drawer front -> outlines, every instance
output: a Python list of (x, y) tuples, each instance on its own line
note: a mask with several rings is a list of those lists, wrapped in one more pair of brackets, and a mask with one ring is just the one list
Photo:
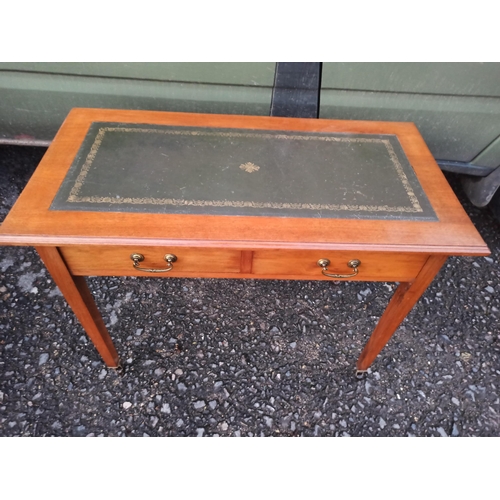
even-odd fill
[[(81, 246), (60, 247), (60, 252), (73, 275), (111, 275), (157, 277), (233, 277), (265, 279), (343, 280), (382, 281), (410, 281), (415, 278), (428, 257), (424, 254), (389, 253), (342, 251), (253, 250), (253, 252), (229, 249), (174, 247)], [(354, 274), (354, 269), (348, 266), (348, 262), (355, 259), (360, 261), (356, 276), (341, 278), (324, 276), (318, 263), (319, 259), (329, 259), (326, 273), (346, 275)], [(146, 270), (162, 270), (170, 267), (163, 257), (167, 254), (174, 254), (177, 258), (169, 272), (150, 272)], [(134, 253), (140, 254), (145, 258), (137, 263), (139, 268), (135, 268), (131, 256)]]
[[(410, 281), (416, 277), (428, 256), (423, 254), (386, 253), (347, 251), (312, 251), (278, 250), (260, 250), (253, 253), (252, 271), (256, 278), (267, 276), (272, 277), (290, 279), (358, 280), (367, 281)], [(327, 259), (331, 262), (327, 267), (327, 273), (349, 275), (354, 273), (354, 269), (348, 266), (349, 261), (356, 259), (360, 261), (357, 276), (342, 278), (335, 278), (327, 277), (322, 274), (322, 268), (318, 264), (319, 259)]]
[[(237, 250), (179, 247), (160, 247), (96, 246), (69, 246), (58, 248), (73, 275), (112, 275), (158, 277), (178, 276), (195, 277), (212, 276), (216, 274), (227, 275), (240, 272), (241, 251)], [(138, 263), (139, 267), (145, 269), (166, 269), (170, 266), (164, 259), (165, 254), (174, 254), (177, 258), (171, 271), (159, 273), (149, 272), (134, 268), (134, 263), (130, 256), (135, 252), (143, 255), (145, 259)]]

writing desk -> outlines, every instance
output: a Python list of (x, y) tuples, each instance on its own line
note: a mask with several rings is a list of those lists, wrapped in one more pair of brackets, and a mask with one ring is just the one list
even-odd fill
[(83, 277), (101, 275), (172, 277), (393, 281), (400, 284), (356, 363), (358, 372), (365, 372), (435, 276), (449, 255), (489, 255), (488, 249), (452, 191), (415, 126), (410, 123), (348, 121), (94, 109), (73, 109), (0, 229), (0, 245), (33, 245), (108, 367), (119, 367), (119, 357)]

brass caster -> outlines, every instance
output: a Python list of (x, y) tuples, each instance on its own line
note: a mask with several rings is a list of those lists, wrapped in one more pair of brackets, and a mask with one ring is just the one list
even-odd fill
[(125, 373), (125, 367), (122, 365), (120, 359), (116, 367), (107, 367), (112, 370), (113, 370), (115, 374), (119, 376), (123, 376)]

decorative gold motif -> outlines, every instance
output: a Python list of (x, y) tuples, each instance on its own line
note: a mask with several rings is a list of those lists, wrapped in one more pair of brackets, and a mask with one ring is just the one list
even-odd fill
[[(400, 212), (411, 213), (423, 211), (394, 150), (388, 139), (342, 137), (332, 136), (310, 136), (279, 134), (199, 131), (121, 127), (101, 127), (98, 132), (84, 163), (67, 199), (68, 202), (104, 203), (115, 204), (138, 204), (188, 206), (230, 207), (314, 210), (373, 212)], [(151, 133), (177, 135), (232, 137), (243, 137), (267, 139), (302, 140), (314, 140), (332, 142), (342, 142), (375, 143), (383, 144), (387, 150), (399, 178), (410, 200), (411, 206), (390, 206), (331, 204), (277, 203), (266, 203), (246, 201), (214, 200), (192, 200), (163, 198), (91, 197), (79, 195), (91, 166), (107, 132), (122, 132)], [(248, 162), (239, 166), (240, 168), (250, 173), (260, 169), (258, 165)]]
[(353, 211), (374, 212), (380, 211), (393, 212), (404, 212), (409, 213), (422, 211), (418, 210), (413, 207), (399, 206), (356, 205), (336, 204), (284, 203), (219, 200), (194, 200), (163, 198), (133, 198), (93, 197), (82, 197), (78, 196), (71, 200), (68, 197), (68, 201), (90, 203), (127, 204), (139, 204), (160, 205), (183, 206), (214, 207), (256, 208), (286, 209), (309, 210)]
[(388, 140), (382, 140), (396, 169), (398, 175), (406, 191), (415, 212), (422, 212), (423, 210), (420, 205), (416, 196), (413, 191), (405, 173), (404, 172), (402, 167), (392, 146)]
[(241, 164), (239, 168), (249, 173), (252, 173), (259, 170), (260, 168), (260, 167), (251, 162), (246, 162), (248, 163)]

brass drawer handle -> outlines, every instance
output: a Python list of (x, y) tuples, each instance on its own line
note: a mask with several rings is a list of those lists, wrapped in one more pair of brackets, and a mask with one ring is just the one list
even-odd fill
[(335, 278), (347, 278), (356, 276), (358, 273), (358, 267), (362, 263), (357, 259), (350, 260), (347, 264), (348, 267), (353, 268), (354, 272), (350, 274), (335, 274), (327, 273), (328, 269), (327, 268), (330, 264), (330, 260), (326, 259), (320, 259), (317, 263), (322, 269), (322, 274), (325, 276)]
[(167, 262), (168, 266), (167, 268), (161, 269), (144, 268), (140, 267), (140, 262), (144, 261), (144, 255), (139, 253), (134, 253), (129, 257), (132, 259), (134, 268), (144, 272), (157, 273), (168, 272), (173, 269), (173, 263), (177, 261), (177, 257), (173, 254), (166, 254), (163, 259)]

